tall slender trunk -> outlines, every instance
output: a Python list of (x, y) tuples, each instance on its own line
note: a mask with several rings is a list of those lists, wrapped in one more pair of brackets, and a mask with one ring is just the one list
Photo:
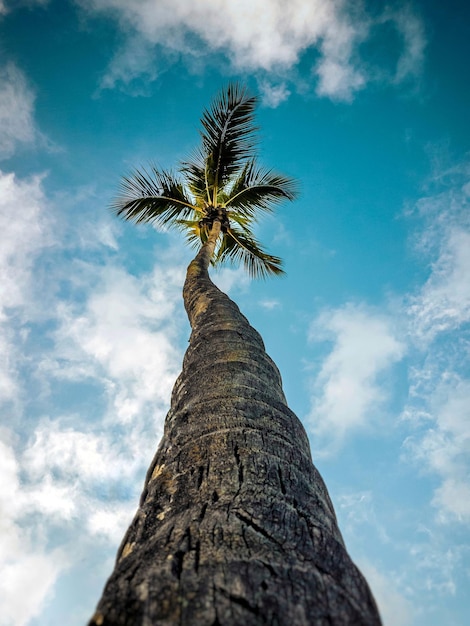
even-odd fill
[[(218, 626), (281, 625), (285, 626), (380, 625), (380, 617), (366, 582), (347, 554), (324, 482), (312, 462), (307, 436), (299, 420), (287, 407), (278, 370), (265, 351), (261, 336), (251, 327), (236, 305), (210, 281), (207, 268), (216, 236), (212, 237), (189, 266), (184, 287), (184, 301), (192, 329), (190, 344), (184, 358), (182, 372), (175, 384), (162, 440), (147, 475), (139, 509), (119, 549), (116, 565), (89, 626)], [(220, 232), (220, 223), (215, 222), (212, 234)]]

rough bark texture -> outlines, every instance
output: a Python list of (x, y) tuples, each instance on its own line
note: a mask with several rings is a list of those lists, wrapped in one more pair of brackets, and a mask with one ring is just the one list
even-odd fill
[(265, 351), (261, 336), (251, 327), (236, 305), (211, 283), (200, 254), (189, 267), (184, 290), (185, 305), (192, 327), (191, 342), (184, 358), (182, 373), (176, 382), (161, 444), (148, 472), (140, 506), (118, 552), (115, 568), (89, 626), (167, 626), (179, 624), (186, 626), (323, 625), (380, 625), (380, 617), (366, 582), (346, 552), (327, 490), (311, 459), (308, 438), (299, 420), (287, 407), (278, 370)]

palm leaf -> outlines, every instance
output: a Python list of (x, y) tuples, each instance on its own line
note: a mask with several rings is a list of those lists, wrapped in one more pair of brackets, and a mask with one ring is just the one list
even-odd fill
[(207, 225), (201, 226), (201, 222), (199, 218), (192, 220), (186, 220), (180, 219), (175, 222), (175, 227), (184, 233), (188, 244), (193, 248), (199, 248), (208, 238), (210, 231)]
[(234, 222), (244, 230), (247, 234), (251, 234), (251, 227), (255, 219), (253, 216), (247, 215), (240, 213), (231, 212), (229, 219), (230, 223)]
[(245, 268), (252, 277), (256, 277), (265, 278), (269, 275), (277, 275), (284, 274), (282, 267), (282, 260), (278, 257), (271, 255), (264, 251), (260, 245), (252, 235), (245, 230), (239, 229), (232, 225), (225, 234), (215, 256), (214, 264), (226, 261), (233, 263), (243, 263)]
[(207, 161), (210, 161), (210, 157), (205, 156), (201, 150), (196, 150), (191, 156), (189, 160), (182, 163), (179, 171), (184, 175), (186, 183), (189, 189), (194, 196), (198, 204), (210, 203), (212, 199), (209, 186)]
[(111, 208), (118, 216), (137, 223), (146, 222), (152, 222), (162, 226), (171, 226), (176, 219), (189, 217), (197, 209), (188, 197), (182, 182), (169, 172), (161, 171), (152, 166), (150, 173), (144, 169), (133, 172), (130, 176), (123, 178), (120, 189), (121, 193), (112, 203)]
[(272, 211), (275, 205), (285, 199), (294, 200), (297, 191), (294, 180), (258, 166), (254, 157), (255, 139), (254, 111), (258, 98), (250, 96), (244, 87), (233, 83), (220, 93), (202, 116), (201, 147), (178, 168), (181, 178), (152, 166), (149, 170), (137, 170), (122, 181), (120, 194), (111, 207), (119, 217), (137, 222), (153, 222), (159, 225), (176, 227), (184, 233), (189, 245), (196, 248), (207, 241), (214, 219), (221, 219), (222, 229), (211, 263), (216, 264), (226, 261), (233, 263), (242, 262), (251, 275), (264, 277), (283, 273), (281, 259), (266, 252), (252, 234), (252, 228), (260, 213)]
[[(257, 102), (257, 97), (249, 96), (247, 90), (237, 84), (231, 84), (216, 97), (210, 109), (205, 110), (201, 119), (203, 129), (201, 133), (204, 153), (206, 157), (207, 176), (210, 187), (217, 192), (219, 187), (223, 187), (230, 178), (238, 171), (245, 160), (251, 157), (256, 143), (254, 134), (257, 129), (254, 124), (254, 112)], [(208, 156), (211, 162), (207, 162)]]
[(286, 199), (293, 200), (297, 194), (297, 186), (293, 179), (276, 173), (270, 170), (259, 167), (253, 158), (246, 165), (234, 183), (227, 198), (224, 202), (224, 206), (234, 212), (238, 212), (254, 218), (258, 210), (272, 212), (274, 205)]

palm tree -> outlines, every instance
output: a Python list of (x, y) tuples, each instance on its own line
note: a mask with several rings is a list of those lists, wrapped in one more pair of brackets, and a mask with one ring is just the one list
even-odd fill
[(252, 121), (257, 98), (248, 96), (246, 90), (236, 85), (231, 85), (215, 99), (210, 110), (204, 112), (202, 119), (202, 145), (190, 161), (184, 162), (180, 169), (182, 180), (172, 173), (152, 167), (150, 172), (138, 171), (123, 180), (122, 194), (112, 206), (117, 215), (136, 222), (150, 222), (165, 227), (175, 227), (184, 231), (190, 244), (203, 249), (205, 258), (214, 265), (227, 261), (242, 261), (250, 275), (282, 274), (281, 259), (266, 253), (253, 236), (251, 228), (261, 212), (271, 212), (275, 203), (284, 199), (294, 200), (295, 184), (293, 180), (259, 167), (254, 154), (256, 129)]
[(202, 115), (202, 148), (180, 168), (181, 178), (153, 167), (124, 179), (122, 193), (114, 205), (115, 212), (126, 219), (182, 229), (200, 250), (188, 267), (183, 296), (192, 331), (182, 370), (174, 386), (162, 440), (148, 471), (138, 510), (120, 546), (115, 567), (89, 626), (165, 626), (338, 625), (380, 625), (380, 617), (366, 582), (346, 552), (326, 486), (312, 462), (307, 435), (298, 418), (288, 409), (278, 369), (265, 351), (263, 341), (234, 303), (210, 281), (208, 265), (241, 261), (252, 275), (281, 274), (281, 259), (265, 252), (251, 232), (260, 214), (272, 210), (274, 203), (295, 198), (295, 183), (290, 179), (259, 167), (256, 163), (254, 113), (257, 100), (239, 86), (231, 84)]

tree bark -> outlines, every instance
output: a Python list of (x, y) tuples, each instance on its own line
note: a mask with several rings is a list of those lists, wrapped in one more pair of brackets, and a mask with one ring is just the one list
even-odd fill
[(236, 305), (211, 282), (206, 268), (211, 251), (205, 246), (188, 268), (184, 291), (184, 301), (192, 329), (190, 344), (184, 358), (182, 372), (175, 384), (162, 440), (148, 472), (138, 511), (118, 551), (116, 565), (89, 626), (235, 626), (380, 625), (380, 618), (368, 585), (347, 554), (324, 482), (312, 462), (307, 435), (298, 418), (287, 407), (278, 370), (265, 351), (261, 336), (251, 327)]

